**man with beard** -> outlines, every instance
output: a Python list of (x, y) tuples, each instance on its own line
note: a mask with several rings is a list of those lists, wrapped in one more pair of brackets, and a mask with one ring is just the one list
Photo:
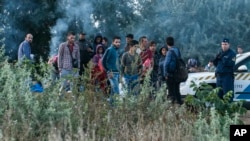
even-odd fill
[(20, 45), (18, 51), (18, 61), (21, 62), (25, 59), (32, 61), (30, 60), (32, 60), (31, 55), (31, 45), (33, 38), (32, 33), (31, 35), (30, 33), (26, 35), (25, 39)]
[(71, 90), (70, 89), (70, 84), (68, 79), (67, 81), (67, 76), (78, 76), (78, 70), (75, 72), (73, 68), (77, 69), (81, 68), (80, 67), (80, 56), (79, 47), (75, 42), (75, 33), (73, 32), (68, 32), (67, 37), (67, 41), (65, 42), (60, 44), (58, 52), (58, 66), (60, 74), (60, 78), (63, 78), (64, 80), (61, 88), (61, 92), (64, 88), (67, 91)]
[(120, 37), (116, 36), (114, 38), (113, 36), (112, 44), (106, 51), (103, 57), (102, 63), (104, 68), (107, 73), (107, 75), (111, 85), (111, 96), (113, 96), (115, 94), (119, 94), (119, 61), (118, 50), (120, 47)]

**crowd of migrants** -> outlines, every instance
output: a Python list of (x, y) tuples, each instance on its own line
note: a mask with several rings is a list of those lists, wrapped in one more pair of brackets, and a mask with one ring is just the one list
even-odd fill
[[(55, 83), (60, 77), (63, 81), (60, 91), (62, 93), (71, 91), (71, 84), (66, 76), (70, 75), (77, 78), (85, 73), (87, 68), (91, 70), (91, 76), (92, 84), (96, 87), (96, 91), (101, 91), (104, 95), (108, 95), (112, 96), (116, 94), (121, 94), (121, 86), (128, 94), (137, 95), (140, 93), (140, 87), (144, 81), (146, 73), (150, 70), (150, 85), (153, 86), (154, 90), (150, 96), (150, 98), (154, 98), (157, 90), (164, 84), (167, 84), (168, 96), (172, 101), (182, 105), (182, 102), (179, 90), (179, 83), (176, 82), (173, 73), (175, 71), (176, 61), (176, 56), (181, 57), (180, 51), (174, 44), (174, 37), (166, 37), (166, 45), (162, 47), (157, 52), (157, 43), (154, 41), (148, 41), (147, 36), (141, 36), (139, 40), (135, 40), (133, 34), (126, 34), (126, 44), (124, 48), (119, 49), (121, 45), (121, 38), (117, 36), (113, 37), (111, 45), (108, 45), (108, 39), (100, 34), (97, 34), (94, 39), (93, 44), (86, 39), (86, 33), (82, 32), (78, 34), (78, 40), (76, 40), (76, 35), (72, 32), (68, 32), (66, 41), (60, 44), (57, 54), (53, 56), (49, 59), (48, 63), (54, 67), (51, 73), (52, 82)], [(30, 54), (30, 45), (28, 44), (32, 42), (33, 35), (27, 34), (24, 42), (20, 44), (18, 56), (20, 61), (22, 58), (31, 59)], [(191, 58), (187, 61), (187, 69), (191, 72), (196, 72), (198, 63), (197, 59)], [(210, 60), (203, 71), (215, 71), (215, 67), (213, 64), (213, 60)], [(80, 71), (73, 71), (75, 67)]]

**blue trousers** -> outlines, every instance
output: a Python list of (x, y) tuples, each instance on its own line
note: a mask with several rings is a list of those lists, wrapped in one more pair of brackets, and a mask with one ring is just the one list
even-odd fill
[(128, 90), (128, 94), (138, 95), (136, 94), (139, 94), (135, 91), (134, 90), (135, 87), (138, 83), (139, 85), (139, 78), (138, 80), (139, 76), (136, 74), (134, 75), (125, 75), (123, 76), (127, 90)]
[(63, 90), (67, 91), (71, 89), (72, 85), (72, 81), (71, 83), (68, 77), (76, 77), (77, 79), (78, 75), (78, 72), (73, 72), (75, 71), (71, 70), (62, 69), (61, 74), (60, 72), (60, 77), (62, 80), (62, 82), (60, 90), (62, 92)]
[(114, 77), (110, 78), (109, 79), (111, 86), (111, 96), (115, 94), (119, 94), (119, 73), (117, 72), (113, 72), (113, 76)]

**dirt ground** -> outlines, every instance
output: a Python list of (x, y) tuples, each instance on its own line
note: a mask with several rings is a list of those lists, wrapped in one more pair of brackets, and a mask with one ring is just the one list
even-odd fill
[(240, 118), (243, 120), (244, 124), (250, 125), (250, 110), (248, 110), (246, 114)]

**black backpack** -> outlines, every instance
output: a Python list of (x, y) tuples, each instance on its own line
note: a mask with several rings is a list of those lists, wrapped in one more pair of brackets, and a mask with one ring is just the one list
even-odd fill
[(175, 81), (179, 83), (181, 82), (185, 82), (188, 78), (188, 70), (186, 69), (186, 65), (183, 59), (179, 57), (178, 58), (176, 54), (172, 49), (171, 51), (174, 55), (176, 59), (176, 68), (174, 74)]

